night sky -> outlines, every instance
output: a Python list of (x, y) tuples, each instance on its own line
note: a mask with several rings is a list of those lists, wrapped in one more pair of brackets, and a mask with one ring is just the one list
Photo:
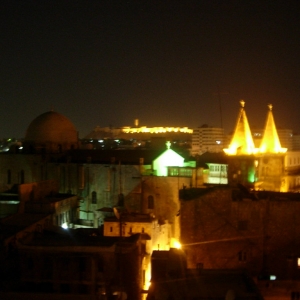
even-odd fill
[(291, 128), (300, 133), (300, 6), (299, 1), (243, 1), (208, 0), (204, 1), (113, 1), (62, 1), (15, 1), (11, 0), (0, 4), (0, 102), (1, 115), (0, 122), (0, 137), (24, 137), (27, 126), (37, 116), (52, 109), (67, 116), (75, 125), (81, 137), (85, 136), (96, 126), (133, 126), (134, 119), (138, 118), (143, 126), (187, 126), (193, 128), (206, 123), (212, 126), (221, 126), (218, 90), (220, 94), (223, 124), (227, 134), (234, 129), (241, 99), (246, 100), (246, 111), (251, 126), (263, 127), (267, 112), (267, 104), (272, 103), (277, 127)]

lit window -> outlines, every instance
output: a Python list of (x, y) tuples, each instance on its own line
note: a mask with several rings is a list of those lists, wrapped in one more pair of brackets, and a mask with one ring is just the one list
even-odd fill
[(297, 261), (297, 265), (299, 269), (300, 267), (300, 257), (298, 257)]

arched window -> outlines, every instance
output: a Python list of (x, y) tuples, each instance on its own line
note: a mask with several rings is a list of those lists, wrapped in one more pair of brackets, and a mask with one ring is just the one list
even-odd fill
[(92, 204), (97, 204), (97, 194), (94, 190), (92, 193)]
[(154, 197), (151, 195), (149, 195), (148, 198), (148, 209), (154, 209)]

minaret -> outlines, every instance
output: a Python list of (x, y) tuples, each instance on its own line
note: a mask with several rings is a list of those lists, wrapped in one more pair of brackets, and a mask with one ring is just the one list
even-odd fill
[(272, 108), (272, 104), (267, 105), (269, 109), (268, 113), (265, 127), (263, 136), (259, 150), (260, 153), (285, 153), (287, 150), (287, 148), (282, 148), (281, 145), (278, 135), (273, 115)]
[(231, 142), (228, 148), (227, 149), (223, 149), (226, 154), (231, 155), (247, 155), (256, 153), (257, 149), (255, 148), (250, 128), (244, 107), (245, 107), (245, 102), (246, 101), (242, 100), (240, 101), (241, 107), (238, 117), (235, 129)]

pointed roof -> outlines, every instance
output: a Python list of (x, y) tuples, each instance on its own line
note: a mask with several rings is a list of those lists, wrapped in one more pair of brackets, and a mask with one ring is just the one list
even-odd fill
[(166, 144), (167, 148), (163, 153), (153, 160), (153, 169), (156, 170), (156, 175), (159, 176), (168, 176), (168, 171), (167, 167), (171, 166), (182, 167), (184, 166), (184, 157), (183, 157), (179, 154), (170, 148), (171, 144), (169, 141)]
[(272, 110), (272, 104), (268, 104), (269, 109), (263, 136), (259, 150), (259, 152), (264, 153), (285, 153), (287, 150), (287, 148), (282, 148), (281, 145), (275, 123)]
[(241, 104), (241, 108), (238, 117), (237, 122), (233, 136), (230, 144), (228, 148), (223, 150), (225, 153), (229, 155), (246, 154), (252, 154), (256, 152), (257, 151), (255, 148), (250, 128), (244, 107), (245, 105), (245, 101), (241, 99), (240, 104)]

